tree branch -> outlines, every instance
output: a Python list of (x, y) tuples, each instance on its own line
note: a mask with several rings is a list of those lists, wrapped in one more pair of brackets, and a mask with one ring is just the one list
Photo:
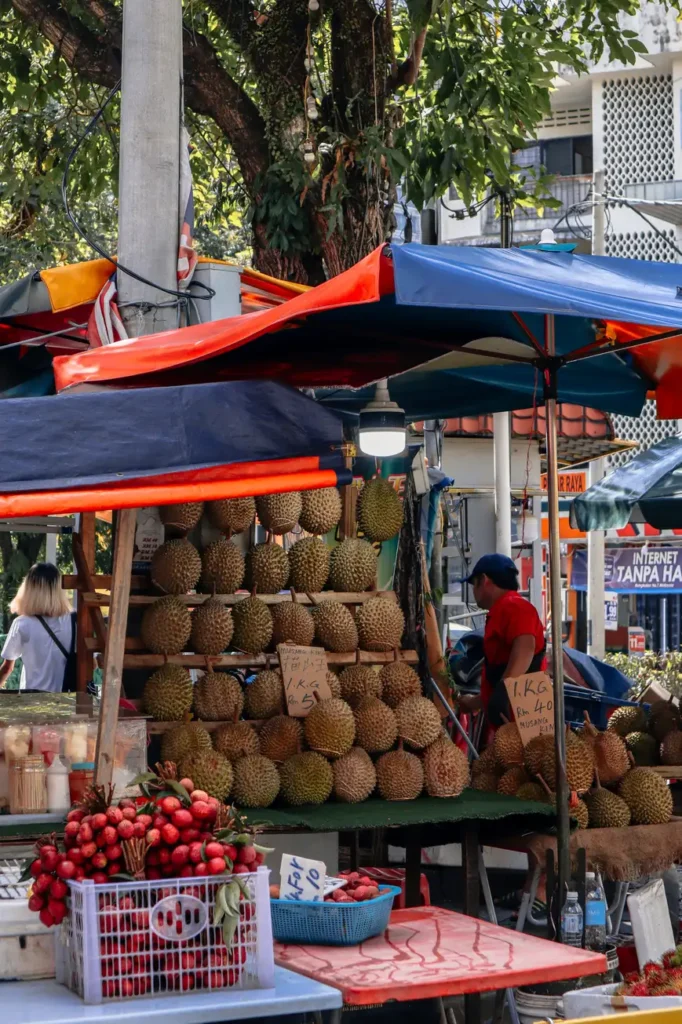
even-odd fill
[(390, 88), (396, 88), (413, 85), (416, 81), (418, 77), (428, 29), (425, 27), (418, 35), (414, 41), (410, 54), (406, 60), (400, 65), (390, 79)]
[(120, 78), (120, 61), (111, 46), (104, 44), (79, 21), (75, 21), (67, 15), (58, 0), (11, 0), (13, 8), (22, 19), (43, 34), (55, 48), (56, 52), (66, 60), (68, 64), (91, 81), (110, 87)]
[(210, 8), (220, 20), (234, 41), (246, 50), (253, 43), (255, 30), (258, 24), (258, 12), (250, 0), (205, 0), (206, 6)]

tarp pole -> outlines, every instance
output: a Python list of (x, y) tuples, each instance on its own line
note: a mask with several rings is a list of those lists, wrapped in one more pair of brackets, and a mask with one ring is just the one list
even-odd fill
[(546, 420), (548, 515), (549, 590), (551, 599), (551, 626), (556, 767), (556, 804), (558, 824), (557, 844), (558, 850), (558, 885), (554, 900), (550, 905), (555, 923), (557, 939), (560, 939), (560, 918), (570, 877), (568, 791), (566, 772), (566, 747), (564, 701), (563, 648), (558, 483), (557, 434), (557, 378), (558, 368), (554, 360), (556, 353), (554, 315), (548, 313), (545, 317), (545, 345), (549, 363), (544, 372), (544, 393)]

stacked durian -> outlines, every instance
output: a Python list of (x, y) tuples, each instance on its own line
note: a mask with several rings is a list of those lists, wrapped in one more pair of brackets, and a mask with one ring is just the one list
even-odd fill
[[(672, 812), (672, 796), (665, 779), (648, 767), (637, 764), (629, 739), (635, 726), (641, 737), (647, 725), (642, 709), (624, 706), (614, 714), (606, 731), (601, 732), (592, 725), (587, 714), (585, 724), (578, 733), (566, 730), (566, 773), (571, 798), (569, 812), (580, 828), (624, 827), (630, 824), (661, 824), (669, 822)], [(493, 745), (484, 751), (472, 770), (472, 785), (476, 788), (515, 796), (521, 799), (555, 802), (556, 762), (553, 736), (538, 736), (524, 747), (516, 725), (508, 722), (497, 731)], [(682, 744), (677, 746), (682, 730), (669, 724), (678, 714), (671, 704), (666, 704), (653, 714), (662, 745), (667, 744), (671, 756), (682, 751)]]

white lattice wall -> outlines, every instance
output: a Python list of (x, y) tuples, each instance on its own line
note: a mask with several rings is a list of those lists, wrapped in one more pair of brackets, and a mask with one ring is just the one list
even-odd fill
[(632, 74), (604, 81), (602, 89), (604, 167), (607, 192), (620, 194), (626, 184), (674, 180), (674, 113), (672, 76), (668, 74)]
[(656, 420), (656, 406), (654, 401), (647, 401), (639, 417), (632, 417), (611, 415), (616, 437), (622, 439), (637, 441), (639, 447), (609, 457), (608, 464), (611, 469), (624, 464), (640, 451), (646, 450), (659, 441), (669, 436), (677, 434), (680, 429), (680, 420)]
[[(645, 230), (639, 231), (615, 232), (605, 234), (605, 251), (607, 256), (631, 258), (670, 262), (677, 262), (678, 256), (674, 248), (666, 242), (665, 238), (653, 230)], [(665, 236), (675, 242), (675, 231), (670, 228), (660, 228)]]

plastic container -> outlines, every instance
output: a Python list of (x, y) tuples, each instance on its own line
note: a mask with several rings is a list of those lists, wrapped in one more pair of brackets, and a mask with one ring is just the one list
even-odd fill
[(561, 914), (561, 940), (563, 944), (578, 947), (582, 947), (583, 923), (583, 914), (582, 909), (578, 901), (578, 893), (571, 891), (567, 892), (567, 899)]
[(69, 771), (67, 767), (58, 756), (46, 770), (48, 813), (68, 812), (72, 803), (70, 794)]
[(95, 766), (94, 762), (79, 762), (73, 764), (68, 777), (69, 781), (70, 799), (71, 804), (80, 802), (83, 798), (86, 792), (94, 784)]
[(400, 895), (401, 889), (394, 886), (385, 886), (386, 891), (374, 899), (357, 903), (347, 903), (296, 901), (274, 899), (270, 901), (273, 935), (276, 941), (306, 944), (335, 945), (355, 945), (383, 932), (388, 925), (394, 899)]
[[(57, 945), (56, 980), (78, 994), (90, 1005), (114, 1000), (188, 993), (196, 990), (273, 988), (274, 984), (274, 955), (269, 907), (269, 869), (262, 867), (250, 874), (116, 883), (96, 885), (91, 881), (70, 882), (70, 914), (62, 924)], [(248, 893), (240, 899), (240, 922), (229, 949), (225, 946), (221, 927), (212, 924), (218, 889), (238, 878)]]
[(594, 872), (586, 872), (585, 918), (585, 949), (600, 950), (606, 946), (606, 901), (604, 892)]
[(595, 727), (602, 730), (606, 728), (611, 713), (617, 708), (623, 706), (638, 706), (647, 709), (649, 705), (623, 699), (612, 697), (600, 692), (573, 685), (567, 684), (564, 689), (565, 695), (565, 717), (567, 722), (575, 723), (581, 726), (584, 724), (584, 711), (588, 712), (592, 723)]
[(514, 996), (520, 1024), (536, 1024), (547, 1019), (560, 1020), (564, 1018), (563, 1007), (563, 996), (559, 994), (538, 994), (520, 989), (515, 989)]
[(567, 992), (564, 996), (564, 1014), (567, 1019), (589, 1018), (629, 1013), (636, 1011), (648, 1011), (652, 1013), (658, 1010), (676, 1008), (682, 1013), (682, 996), (616, 996), (617, 984), (611, 984)]
[(47, 792), (45, 763), (41, 755), (30, 755), (11, 762), (9, 770), (9, 808), (11, 814), (41, 814), (47, 812)]

